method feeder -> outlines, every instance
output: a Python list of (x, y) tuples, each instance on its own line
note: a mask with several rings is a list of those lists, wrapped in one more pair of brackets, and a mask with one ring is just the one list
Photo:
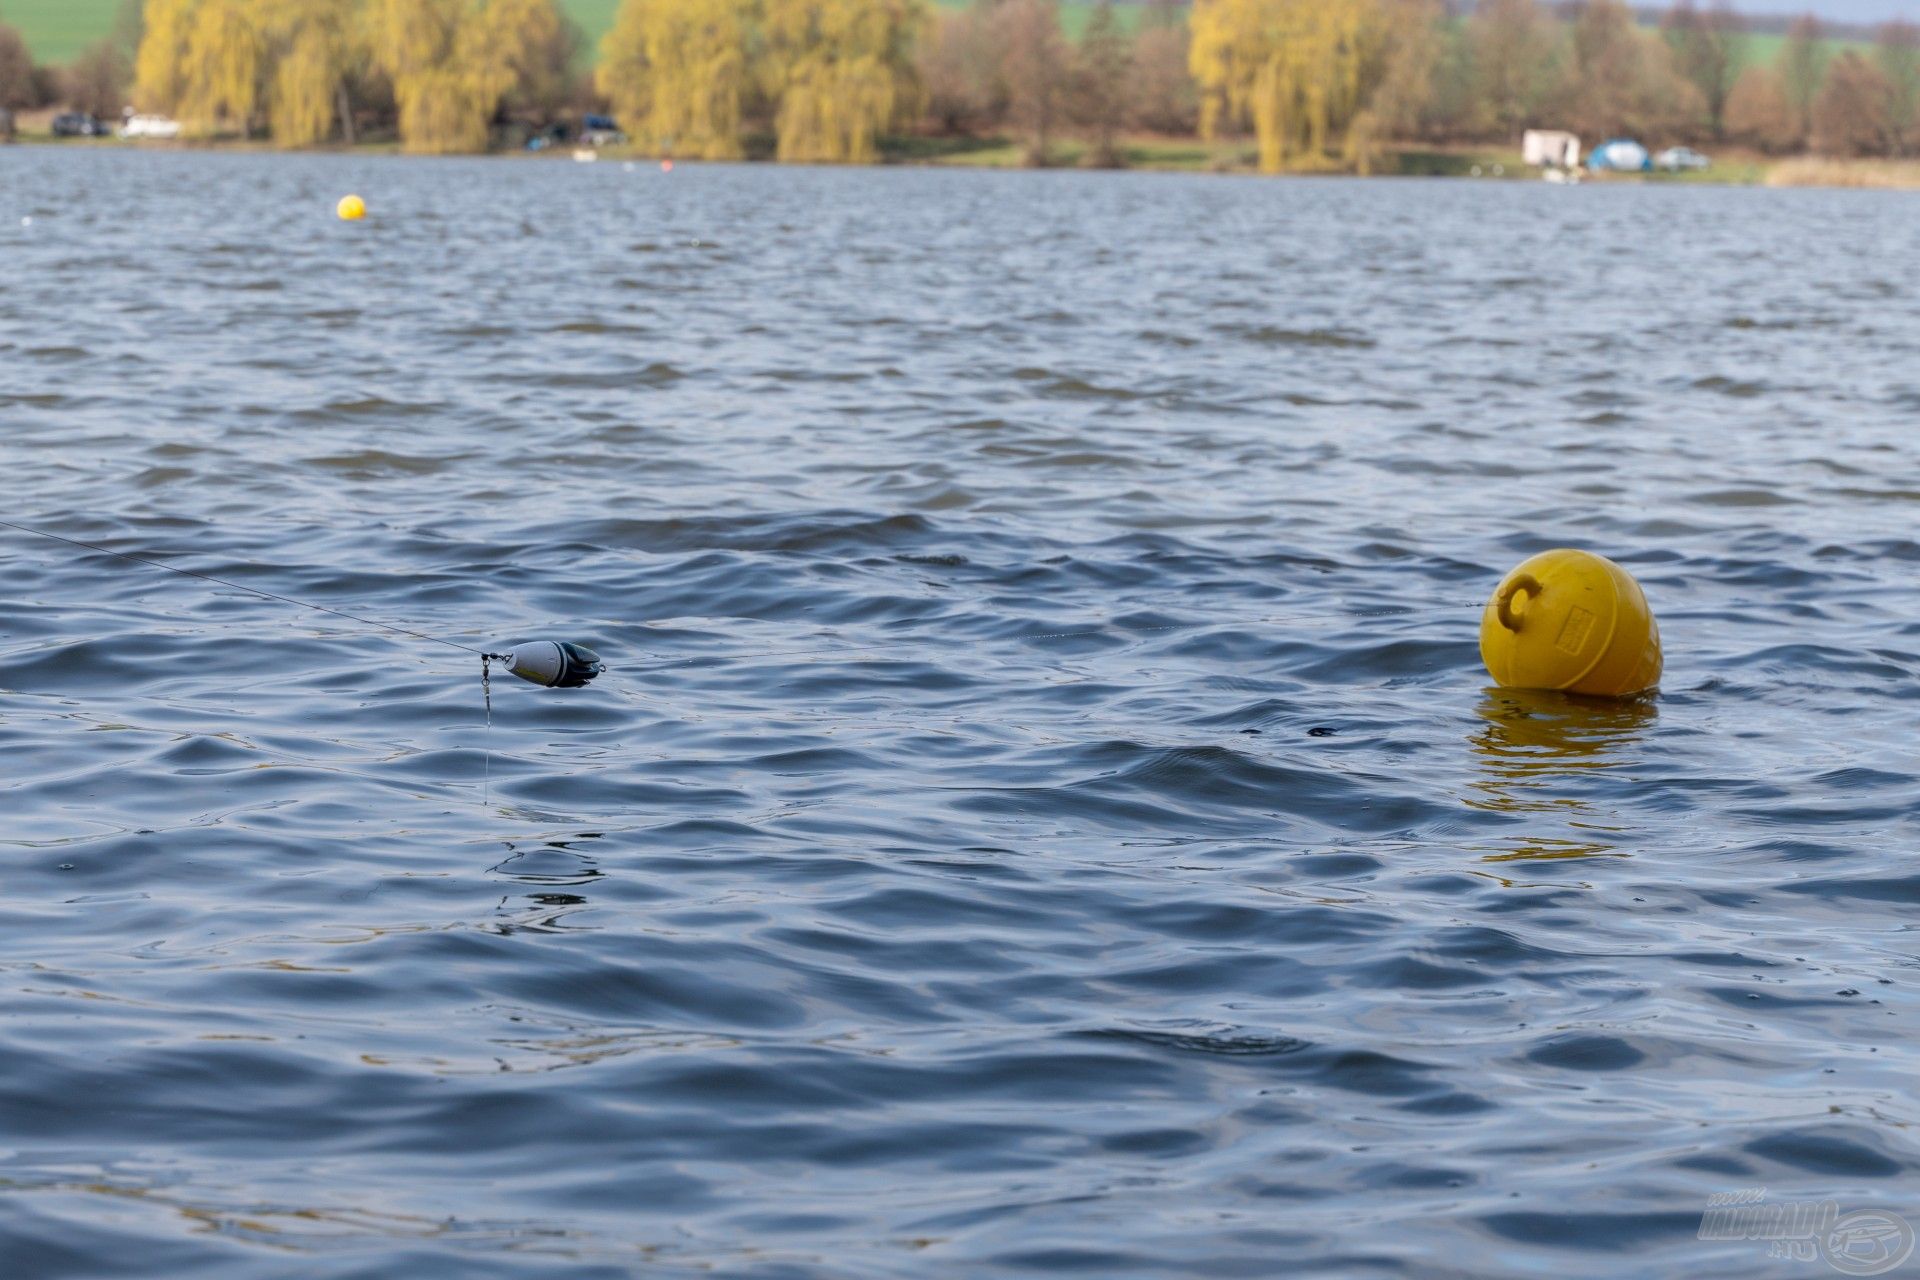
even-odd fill
[(575, 688), (584, 686), (604, 671), (604, 664), (595, 652), (572, 642), (543, 640), (523, 644), (504, 654), (483, 654), (483, 661), (497, 660), (502, 662), (509, 673), (529, 682), (546, 688)]

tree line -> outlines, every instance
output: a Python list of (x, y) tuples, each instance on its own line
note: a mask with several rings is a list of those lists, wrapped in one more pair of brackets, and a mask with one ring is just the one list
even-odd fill
[(626, 0), (595, 50), (552, 0), (138, 0), (115, 34), (60, 71), (35, 66), (17, 32), (0, 24), (0, 107), (16, 109), (58, 100), (105, 117), (125, 103), (176, 117), (193, 136), (266, 136), (281, 146), (304, 147), (386, 133), (418, 152), (483, 151), (512, 123), (530, 129), (605, 108), (647, 151), (721, 159), (768, 153), (793, 161), (871, 162), (889, 136), (1016, 137), (1031, 163), (1049, 163), (1071, 137), (1091, 164), (1121, 164), (1128, 135), (1251, 139), (1263, 170), (1373, 169), (1392, 145), (1512, 143), (1525, 127), (1567, 127), (1591, 142), (1621, 134), (1652, 142), (1731, 143), (1777, 154), (1808, 150), (1847, 156), (1920, 154), (1920, 28), (1898, 20), (1879, 28), (1872, 44), (1836, 50), (1811, 16), (1793, 22), (1775, 56), (1761, 60), (1735, 12), (1679, 0), (1656, 27), (1643, 26), (1624, 0), (1583, 0), (1553, 8), (1536, 0), (1482, 0), (1463, 18), (1433, 0), (1201, 0), (1098, 7), (1070, 38), (1057, 0), (977, 0), (963, 8), (937, 8), (922, 0)]

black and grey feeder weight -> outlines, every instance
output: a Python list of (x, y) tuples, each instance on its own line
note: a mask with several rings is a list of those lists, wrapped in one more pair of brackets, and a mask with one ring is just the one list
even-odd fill
[(571, 642), (535, 641), (517, 647), (505, 654), (488, 655), (503, 662), (510, 673), (533, 684), (550, 688), (575, 688), (584, 686), (605, 670), (600, 657), (591, 650)]

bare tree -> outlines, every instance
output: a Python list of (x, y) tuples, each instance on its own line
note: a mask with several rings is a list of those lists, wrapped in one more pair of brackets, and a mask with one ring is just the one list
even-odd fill
[(1132, 41), (1119, 24), (1111, 0), (1102, 0), (1085, 27), (1074, 59), (1072, 107), (1076, 122), (1089, 131), (1091, 147), (1087, 162), (1096, 168), (1120, 168), (1123, 159), (1116, 145), (1116, 136), (1129, 113), (1128, 86), (1132, 69)]
[(1146, 130), (1163, 134), (1190, 134), (1197, 129), (1199, 107), (1197, 91), (1189, 67), (1190, 37), (1184, 22), (1160, 20), (1158, 4), (1133, 42), (1133, 122)]
[(1476, 7), (1467, 27), (1473, 91), (1469, 96), (1487, 116), (1491, 127), (1502, 135), (1517, 137), (1522, 129), (1539, 123), (1538, 114), (1554, 93), (1559, 70), (1558, 43), (1553, 21), (1535, 0), (1486, 0)]
[(0, 23), (0, 111), (15, 111), (40, 105), (39, 83), (28, 47), (18, 30)]
[(1676, 70), (1697, 88), (1706, 104), (1711, 134), (1717, 139), (1724, 136), (1725, 104), (1739, 75), (1743, 22), (1722, 0), (1704, 14), (1689, 0), (1678, 0), (1663, 20), (1662, 29), (1672, 53)]
[(1387, 0), (1379, 6), (1380, 24), (1376, 55), (1365, 78), (1372, 83), (1367, 113), (1386, 139), (1409, 139), (1427, 131), (1434, 105), (1439, 99), (1445, 49), (1444, 11), (1438, 0)]
[(1813, 14), (1805, 14), (1793, 21), (1780, 55), (1780, 82), (1793, 118), (1799, 141), (1803, 143), (1811, 136), (1813, 125), (1813, 110), (1826, 72), (1827, 56), (1821, 24)]
[(1725, 109), (1725, 126), (1727, 138), (1772, 154), (1778, 154), (1793, 150), (1799, 145), (1799, 134), (1777, 71), (1772, 67), (1754, 66), (1745, 71), (1736, 82)]
[(937, 13), (919, 51), (918, 70), (926, 95), (928, 116), (936, 128), (946, 133), (973, 133), (999, 124), (1006, 110), (1005, 91), (998, 66), (995, 35), (986, 4), (977, 3), (962, 12), (944, 11)]
[(1665, 45), (1642, 37), (1624, 0), (1584, 0), (1575, 14), (1568, 79), (1565, 86), (1567, 119), (1579, 134), (1601, 138), (1623, 133), (1657, 135), (1694, 131), (1706, 112), (1698, 90), (1677, 74)]
[(1880, 71), (1887, 81), (1889, 122), (1893, 150), (1896, 155), (1906, 155), (1920, 148), (1920, 28), (1907, 21), (1896, 21), (1881, 25), (1876, 34), (1876, 60)]
[(993, 26), (1008, 94), (1009, 116), (1025, 136), (1026, 161), (1031, 165), (1045, 165), (1049, 158), (1049, 142), (1060, 117), (1068, 79), (1068, 49), (1060, 28), (1058, 0), (1003, 0), (993, 9)]
[(1844, 52), (1832, 63), (1814, 107), (1812, 139), (1815, 149), (1824, 154), (1849, 157), (1883, 155), (1891, 151), (1891, 128), (1889, 112), (1890, 87), (1883, 73), (1871, 62), (1854, 51)]
[(103, 119), (117, 116), (127, 101), (127, 92), (131, 79), (131, 68), (127, 58), (113, 38), (106, 38), (88, 46), (66, 70), (63, 77), (63, 97), (72, 107)]

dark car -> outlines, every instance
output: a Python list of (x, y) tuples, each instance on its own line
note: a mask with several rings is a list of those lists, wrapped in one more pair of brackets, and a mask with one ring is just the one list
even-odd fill
[(51, 125), (52, 132), (55, 136), (72, 137), (105, 137), (109, 132), (108, 128), (93, 115), (81, 112), (69, 112), (55, 116)]

